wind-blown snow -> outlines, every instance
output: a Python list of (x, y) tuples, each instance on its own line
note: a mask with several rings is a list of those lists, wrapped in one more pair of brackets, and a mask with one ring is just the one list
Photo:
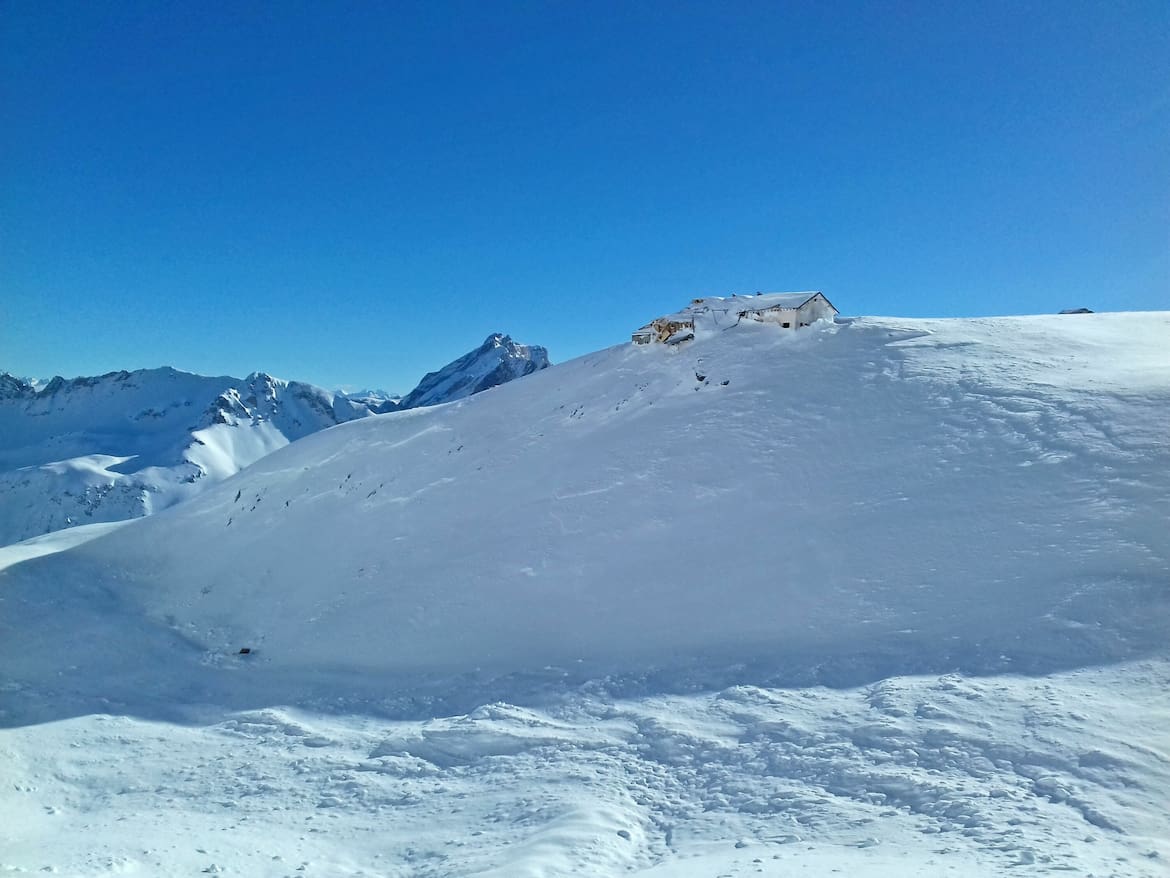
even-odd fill
[[(6, 746), (27, 789), (2, 794), (0, 813), (22, 814), (7, 861), (25, 868), (153, 868), (156, 863), (263, 874), (502, 875), (823, 873), (837, 867), (891, 875), (990, 874), (1014, 865), (1097, 874), (1164, 875), (1170, 770), (1165, 737), (1170, 609), (1170, 313), (936, 321), (869, 318), (797, 331), (742, 325), (678, 348), (620, 345), (450, 405), (358, 421), (295, 442), (185, 505), (59, 554), (19, 563), (0, 573), (0, 657)], [(120, 838), (114, 821), (132, 813), (139, 843)], [(122, 772), (108, 756), (122, 747), (135, 769)], [(97, 838), (67, 843), (84, 823)]]
[(130, 523), (133, 520), (129, 520), (82, 525), (57, 531), (7, 546), (0, 546), (0, 571), (27, 560), (57, 553), (97, 538)]

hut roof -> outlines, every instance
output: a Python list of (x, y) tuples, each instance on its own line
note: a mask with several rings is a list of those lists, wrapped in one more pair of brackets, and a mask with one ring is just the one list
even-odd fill
[(750, 296), (740, 295), (725, 297), (706, 297), (695, 301), (687, 310), (724, 310), (738, 313), (779, 308), (796, 310), (821, 292), (819, 291), (805, 291), (803, 292), (790, 292), (762, 293)]

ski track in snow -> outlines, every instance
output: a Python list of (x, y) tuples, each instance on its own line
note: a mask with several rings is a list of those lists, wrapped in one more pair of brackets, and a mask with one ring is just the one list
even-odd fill
[(295, 442), (195, 501), (81, 545), (98, 531), (7, 547), (0, 563), (0, 661), (0, 873), (441, 876), (698, 876), (1067, 874), (1145, 878), (1170, 874), (1170, 659), (1170, 360), (1170, 316), (1161, 314), (942, 321), (868, 318), (791, 337), (759, 327), (674, 349), (615, 347), (451, 405), (361, 421)]

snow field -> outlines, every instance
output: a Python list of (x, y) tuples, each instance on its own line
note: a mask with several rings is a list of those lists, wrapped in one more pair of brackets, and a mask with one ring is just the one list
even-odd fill
[(842, 871), (871, 875), (1067, 874), (1136, 877), (1165, 875), (1170, 849), (1163, 820), (1170, 765), (1164, 745), (1170, 663), (1155, 661), (1044, 678), (896, 678), (854, 690), (769, 690), (745, 685), (703, 695), (613, 699), (601, 685), (570, 693), (541, 709), (491, 703), (465, 715), (420, 722), (391, 722), (265, 707), (190, 726), (95, 715), (3, 732), (8, 783), (0, 787), (0, 812), (6, 815), (0, 870), (74, 875), (219, 873), (258, 876), (538, 876), (588, 874), (784, 876)]
[[(885, 676), (940, 673), (1038, 673), (1143, 657), (1165, 646), (1170, 516), (1170, 365), (1151, 368), (1145, 354), (1170, 334), (1167, 315), (1094, 315), (1095, 320), (863, 321), (787, 337), (775, 327), (742, 327), (678, 350), (628, 345), (600, 352), (454, 404), (357, 421), (304, 439), (264, 459), (199, 499), (63, 555), (10, 571), (7, 594), (75, 628), (94, 615), (83, 602), (118, 603), (137, 639), (161, 645), (156, 664), (208, 690), (256, 688), (240, 702), (296, 703), (315, 677), (329, 690), (360, 688), (371, 673), (392, 680), (405, 697), (442, 698), (454, 692), (449, 678), (467, 675), (472, 691), (511, 701), (523, 679), (583, 681), (606, 674), (651, 679), (650, 688), (698, 679), (716, 688), (732, 683), (860, 685)], [(9, 634), (20, 665), (98, 667), (112, 658), (87, 642), (69, 659), (40, 632), (19, 628)], [(257, 650), (244, 674), (210, 673), (243, 646)], [(115, 655), (104, 694), (117, 697), (125, 670)], [(446, 710), (470, 709), (459, 683)], [(147, 697), (136, 677), (126, 701)], [(1129, 356), (1144, 364), (1137, 381)]]
[(68, 549), (69, 540), (12, 547), (0, 576), (0, 749), (13, 783), (0, 787), (0, 869), (82, 874), (415, 875), (808, 875), (1169, 874), (1170, 660), (1170, 314), (928, 321), (868, 318), (793, 334), (766, 325), (704, 335), (682, 348), (617, 346), (451, 405), (366, 419), (297, 440), (192, 501)]

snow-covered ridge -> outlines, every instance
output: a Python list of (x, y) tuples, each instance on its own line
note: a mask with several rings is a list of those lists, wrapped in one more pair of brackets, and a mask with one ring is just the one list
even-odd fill
[(307, 383), (281, 380), (259, 371), (243, 379), (194, 375), (167, 367), (70, 379), (56, 377), (42, 386), (0, 372), (0, 546), (63, 528), (144, 516), (190, 498), (282, 446), (324, 428), (359, 418), (459, 399), (547, 367), (548, 355), (543, 347), (518, 345), (505, 335), (495, 332), (478, 348), (424, 378), (413, 392), (401, 400), (383, 392), (333, 393)]
[(275, 449), (325, 427), (370, 414), (365, 407), (311, 385), (280, 380), (261, 372), (242, 378), (200, 376), (166, 367), (67, 380), (58, 376), (39, 389), (9, 375), (0, 376), (0, 545), (65, 527), (138, 517), (192, 497), (211, 483), (227, 477)]
[(382, 389), (362, 389), (357, 391), (344, 390), (339, 392), (352, 402), (364, 406), (373, 413), (378, 414), (387, 413), (398, 410), (402, 396)]
[(379, 390), (368, 390), (346, 393), (346, 398), (379, 414), (441, 404), (458, 400), (547, 368), (550, 364), (547, 350), (541, 346), (519, 344), (506, 334), (496, 332), (489, 335), (481, 345), (438, 370), (427, 373), (410, 393), (401, 397)]
[(502, 333), (490, 334), (481, 346), (435, 372), (428, 373), (414, 390), (402, 398), (398, 408), (407, 409), (438, 404), (461, 399), (544, 369), (550, 365), (547, 350), (538, 345), (521, 345)]

